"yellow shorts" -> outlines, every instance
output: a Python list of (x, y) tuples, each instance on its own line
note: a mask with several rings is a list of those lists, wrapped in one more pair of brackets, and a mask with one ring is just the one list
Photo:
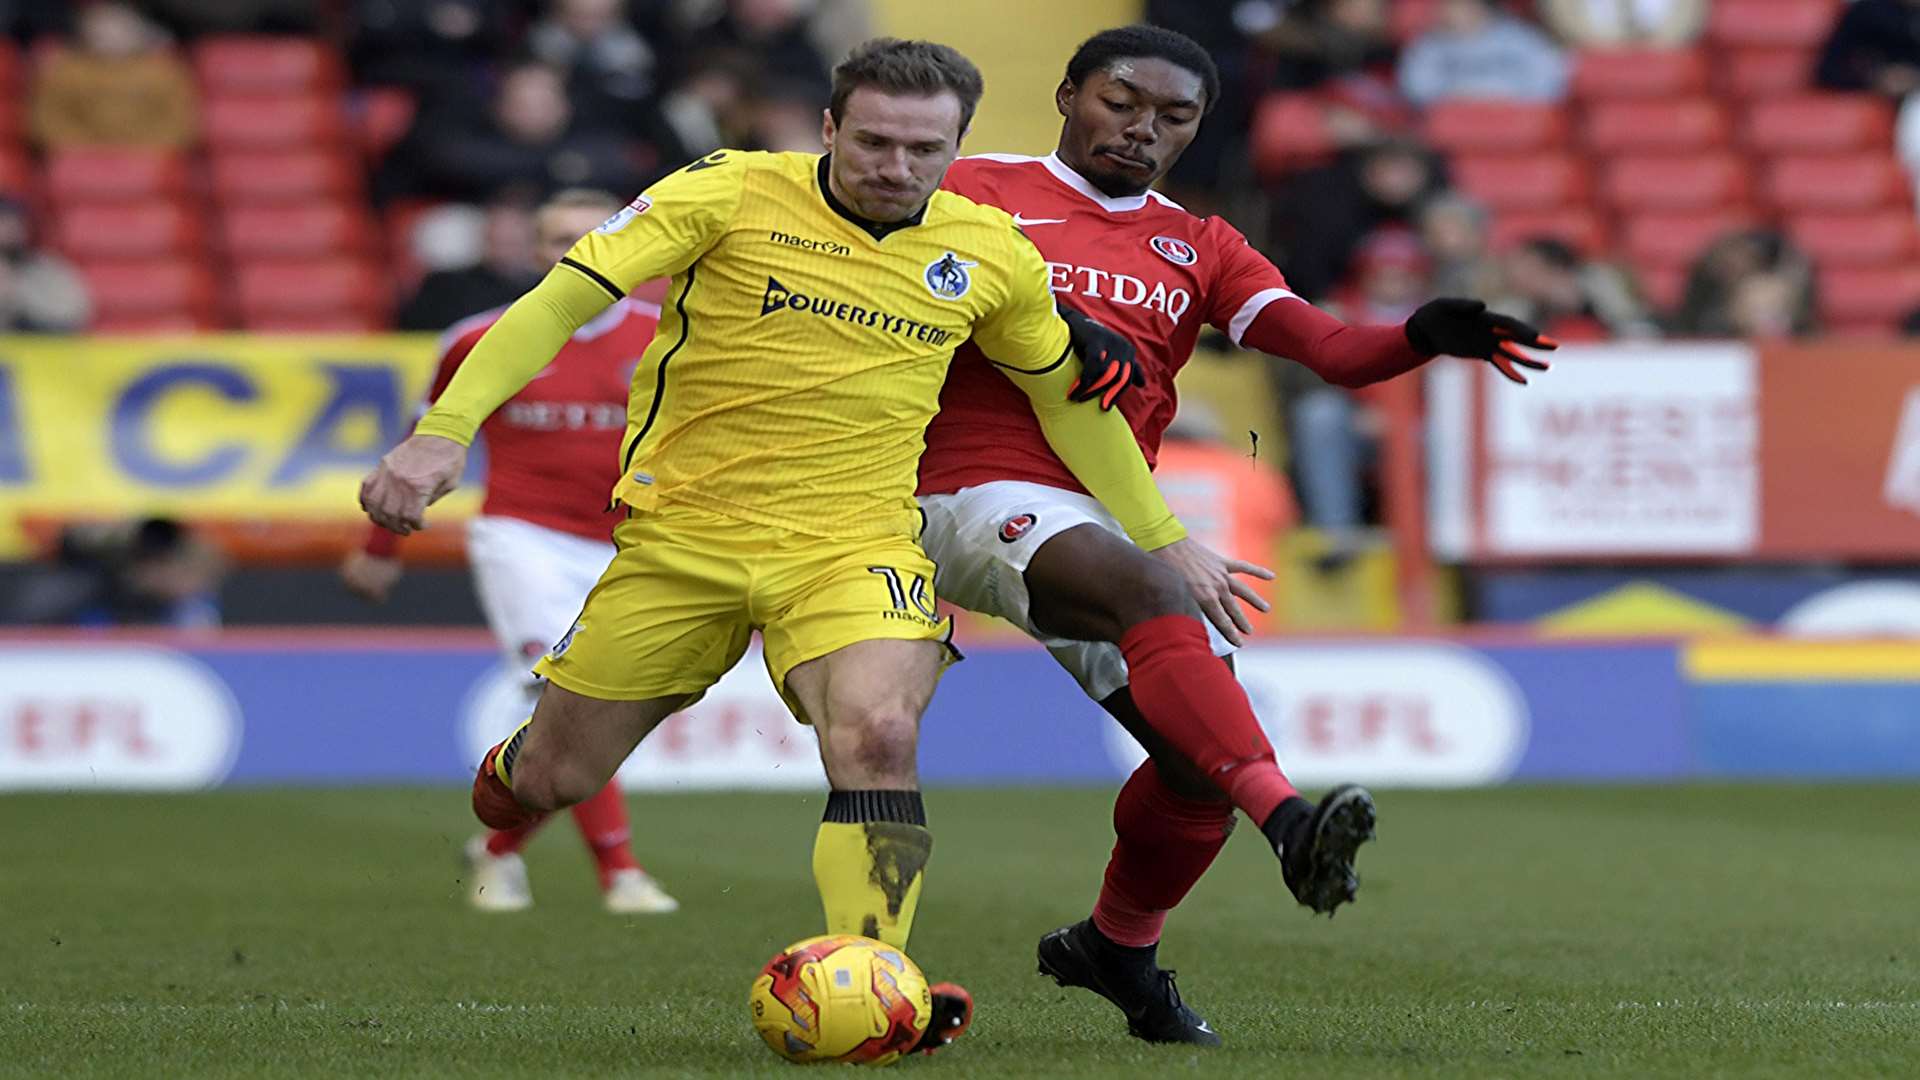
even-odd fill
[(600, 699), (639, 700), (703, 693), (741, 659), (756, 628), (762, 632), (767, 672), (798, 718), (807, 719), (786, 689), (784, 678), (795, 666), (864, 640), (889, 639), (950, 641), (952, 621), (937, 614), (932, 584), (935, 568), (916, 541), (904, 536), (852, 541), (823, 540), (683, 506), (629, 517), (614, 529), (616, 553), (569, 631), (534, 668), (563, 689)]

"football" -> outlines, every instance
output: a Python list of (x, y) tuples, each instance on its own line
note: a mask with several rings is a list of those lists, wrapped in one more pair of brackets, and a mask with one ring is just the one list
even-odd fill
[(877, 940), (853, 935), (827, 935), (796, 942), (772, 958), (753, 981), (749, 1001), (754, 1025), (772, 1051), (791, 1061), (887, 1065), (916, 1045), (931, 1019), (931, 994), (923, 973), (903, 952)]

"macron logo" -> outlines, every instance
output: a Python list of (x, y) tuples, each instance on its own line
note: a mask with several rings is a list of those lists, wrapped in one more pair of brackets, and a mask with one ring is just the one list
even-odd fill
[(1016, 226), (1023, 227), (1036, 225), (1064, 223), (1066, 219), (1032, 218), (1027, 218), (1017, 212), (1012, 215)]

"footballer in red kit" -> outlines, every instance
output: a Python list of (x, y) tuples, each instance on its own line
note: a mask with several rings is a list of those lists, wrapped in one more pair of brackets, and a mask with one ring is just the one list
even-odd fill
[[(919, 493), (939, 595), (966, 608), (1006, 618), (1034, 636), (1150, 753), (1119, 794), (1114, 813), (1116, 844), (1091, 918), (1045, 935), (1037, 948), (1041, 973), (1104, 996), (1126, 1014), (1130, 1033), (1148, 1041), (1216, 1045), (1221, 1037), (1183, 1001), (1155, 955), (1164, 920), (1216, 857), (1239, 809), (1261, 826), (1295, 899), (1317, 913), (1330, 912), (1356, 895), (1355, 853), (1374, 833), (1375, 808), (1370, 793), (1349, 783), (1310, 803), (1291, 786), (1227, 660), (1250, 628), (1238, 601), (1268, 607), (1243, 577), (1272, 578), (1271, 570), (1217, 555), (1189, 538), (1148, 552), (1136, 547), (1052, 454), (1020, 395), (973, 348), (962, 346), (953, 361), (921, 463)], [(1197, 217), (1151, 189), (1186, 148), (1218, 92), (1218, 73), (1204, 49), (1178, 32), (1133, 25), (1095, 35), (1077, 50), (1055, 95), (1064, 123), (1057, 150), (1044, 158), (986, 155), (958, 160), (946, 176), (947, 188), (1010, 213), (1048, 263), (1056, 299), (1076, 333), (1096, 322), (1133, 342), (1133, 356), (1083, 354), (1083, 374), (1074, 397), (1121, 409), (1150, 465), (1176, 409), (1175, 381), (1204, 327), (1213, 326), (1241, 346), (1302, 363), (1335, 385), (1358, 386), (1412, 371), (1438, 354), (1485, 359), (1518, 383), (1546, 365), (1518, 347), (1554, 348), (1532, 328), (1468, 299), (1434, 299), (1399, 326), (1348, 326), (1292, 293), (1280, 271), (1222, 219)]]
[[(613, 524), (608, 495), (617, 476), (631, 377), (658, 326), (661, 311), (655, 303), (629, 296), (581, 327), (542, 372), (480, 425), (489, 455), (483, 508), (467, 527), (467, 553), (480, 603), (507, 663), (524, 674), (568, 630), (610, 557)], [(606, 908), (616, 914), (665, 913), (679, 906), (639, 865), (633, 856), (625, 807), (616, 782), (610, 781), (597, 794), (572, 808), (574, 820), (595, 862)], [(518, 911), (532, 905), (532, 893), (520, 851), (538, 826), (476, 836), (467, 846), (470, 903), (483, 911)], [(610, 194), (567, 190), (543, 205), (536, 218), (543, 255), (556, 262), (580, 235), (608, 219), (621, 205)], [(398, 535), (373, 525), (361, 550), (350, 555), (341, 572), (349, 588), (371, 601), (382, 602), (401, 576)], [(441, 360), (426, 401), (436, 400), (503, 308), (469, 317), (443, 335)], [(525, 690), (536, 696), (539, 683), (528, 673)]]

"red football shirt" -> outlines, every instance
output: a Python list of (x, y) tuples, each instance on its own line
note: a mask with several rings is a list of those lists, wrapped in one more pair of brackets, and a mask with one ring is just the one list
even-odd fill
[[(1217, 327), (1237, 344), (1256, 317), (1273, 301), (1294, 297), (1279, 270), (1224, 219), (1197, 217), (1155, 192), (1120, 199), (1104, 195), (1054, 156), (981, 155), (956, 161), (943, 186), (973, 200), (1009, 211), (1049, 264), (1052, 288), (1060, 298), (1135, 342), (1146, 385), (1126, 392), (1119, 405), (1150, 464), (1155, 462), (1161, 438), (1176, 410), (1175, 376), (1189, 358), (1204, 324)], [(1085, 490), (1051, 450), (1025, 397), (969, 343), (958, 349), (941, 396), (940, 411), (928, 427), (918, 493), (944, 493), (996, 480), (1024, 480), (1079, 491)]]
[[(549, 365), (481, 424), (480, 434), (486, 441), (488, 470), (482, 514), (509, 517), (596, 540), (608, 538), (618, 516), (606, 512), (618, 473), (631, 376), (656, 332), (661, 309), (655, 304), (629, 297), (618, 302), (580, 328)], [(479, 339), (506, 309), (501, 308), (471, 317), (450, 328), (442, 338), (442, 357), (427, 400), (437, 399)], [(376, 529), (367, 546), (371, 552), (391, 550), (392, 534)]]

